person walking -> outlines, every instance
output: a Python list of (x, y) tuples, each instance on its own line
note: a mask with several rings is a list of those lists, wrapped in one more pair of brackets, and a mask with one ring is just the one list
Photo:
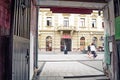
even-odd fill
[(64, 54), (67, 54), (67, 47), (68, 46), (64, 45)]
[(90, 45), (88, 45), (87, 49), (88, 49), (87, 53), (89, 58), (90, 56), (91, 58), (91, 52)]
[(96, 50), (96, 48), (94, 44), (92, 43), (90, 47), (91, 51), (92, 55), (93, 53), (93, 58), (97, 57)]

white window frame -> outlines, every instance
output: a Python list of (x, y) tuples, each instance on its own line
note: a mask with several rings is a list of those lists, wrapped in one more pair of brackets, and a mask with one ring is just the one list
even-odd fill
[(81, 27), (85, 27), (85, 18), (80, 18), (80, 21), (79, 26)]
[(68, 17), (64, 17), (64, 19), (63, 23), (64, 27), (69, 27), (69, 18)]
[(48, 26), (52, 26), (52, 17), (47, 17), (47, 18), (46, 22), (47, 20), (46, 25)]
[(97, 26), (96, 22), (97, 23), (96, 19), (92, 19), (92, 25), (91, 23), (92, 27), (92, 28), (96, 28)]

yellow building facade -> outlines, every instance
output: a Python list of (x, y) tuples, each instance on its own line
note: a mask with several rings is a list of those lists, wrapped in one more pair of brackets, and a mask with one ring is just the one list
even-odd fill
[(90, 14), (81, 14), (57, 13), (53, 13), (47, 8), (40, 8), (39, 12), (38, 25), (38, 42), (39, 50), (42, 51), (63, 51), (64, 49), (65, 44), (66, 46), (68, 51), (80, 51), (86, 49), (89, 44), (94, 43), (97, 48), (101, 46), (103, 46), (103, 42), (104, 28), (102, 15), (100, 16), (98, 15), (98, 11), (94, 11)]

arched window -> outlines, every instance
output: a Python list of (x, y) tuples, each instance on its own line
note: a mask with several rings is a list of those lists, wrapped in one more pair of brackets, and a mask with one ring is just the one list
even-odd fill
[(52, 37), (51, 36), (47, 36), (46, 39), (46, 51), (52, 51)]
[(80, 40), (80, 50), (84, 50), (85, 48), (85, 37), (81, 37)]
[(83, 37), (81, 37), (81, 40), (85, 40), (85, 38)]

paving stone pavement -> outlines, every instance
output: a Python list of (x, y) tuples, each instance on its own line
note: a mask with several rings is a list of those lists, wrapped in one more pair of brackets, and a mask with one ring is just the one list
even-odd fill
[[(101, 72), (97, 70), (83, 64), (75, 61), (73, 62), (46, 62), (46, 63), (41, 74), (39, 75), (42, 76), (77, 76), (82, 75), (80, 76), (86, 75), (103, 75), (103, 72)], [(91, 74), (91, 72), (95, 72), (93, 73)]]
[(94, 59), (88, 57), (88, 55), (86, 54), (72, 53), (70, 53), (66, 55), (61, 52), (61, 55), (60, 53), (58, 54), (52, 54), (54, 53), (46, 54), (40, 54), (39, 52), (38, 57), (38, 61), (42, 61), (40, 62), (45, 61), (70, 61), (83, 60), (103, 60), (104, 57), (103, 52), (99, 53), (97, 53), (98, 56)]
[(38, 57), (38, 65), (41, 72), (40, 73), (38, 77), (39, 77), (38, 80), (108, 80), (104, 74), (102, 70), (102, 64), (103, 56), (105, 55), (101, 54), (98, 54), (97, 58), (93, 59), (90, 58), (86, 55), (88, 54), (70, 54), (66, 55), (62, 54), (39, 54)]

